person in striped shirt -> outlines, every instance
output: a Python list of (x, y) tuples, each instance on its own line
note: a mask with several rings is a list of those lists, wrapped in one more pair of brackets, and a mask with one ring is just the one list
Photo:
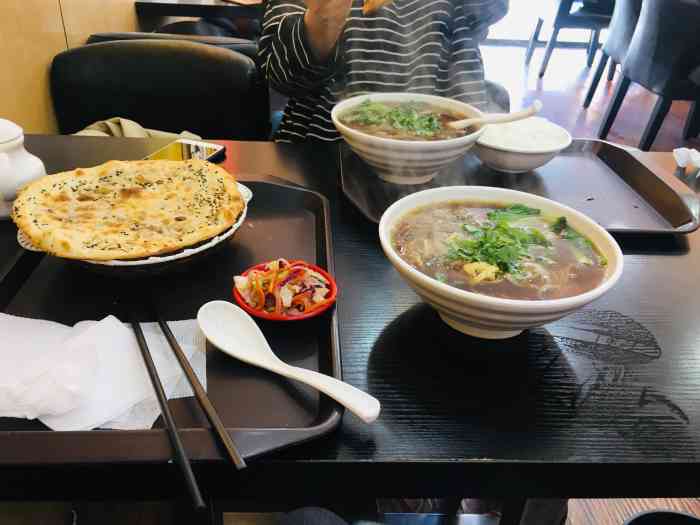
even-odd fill
[(478, 44), (486, 36), (489, 26), (502, 18), (508, 10), (508, 0), (396, 0), (367, 15), (362, 12), (363, 0), (267, 0), (263, 22), (263, 30), (259, 42), (259, 55), (261, 66), (272, 88), (290, 97), (274, 139), (281, 142), (298, 142), (308, 140), (336, 141), (340, 138), (330, 119), (330, 111), (338, 100), (359, 93), (389, 91), (425, 93), (449, 97), (487, 109), (488, 99), (484, 81), (483, 66)]

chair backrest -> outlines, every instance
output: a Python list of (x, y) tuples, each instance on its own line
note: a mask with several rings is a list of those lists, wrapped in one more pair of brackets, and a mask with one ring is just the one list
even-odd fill
[(611, 20), (612, 10), (594, 3), (595, 8), (590, 5), (585, 4), (581, 5), (573, 0), (559, 0), (558, 6), (554, 21), (554, 27), (561, 28), (603, 29), (608, 26)]
[(234, 21), (229, 19), (222, 19), (226, 21), (225, 25), (220, 25), (210, 20), (199, 19), (197, 20), (188, 20), (173, 22), (157, 28), (154, 32), (159, 33), (186, 35), (213, 36), (236, 37), (241, 37), (236, 26)]
[(62, 52), (54, 58), (50, 72), (52, 97), (60, 131), (64, 133), (73, 133), (96, 121), (114, 117), (129, 118), (148, 128), (174, 132), (187, 130), (212, 139), (266, 140), (269, 132), (269, 113), (268, 92), (252, 59), (237, 52), (199, 43), (171, 40), (128, 40), (92, 44)]
[(261, 29), (261, 24), (259, 20), (246, 18), (235, 20), (227, 18), (204, 18), (206, 19), (178, 21), (170, 23), (160, 27), (155, 31), (159, 33), (189, 35), (212, 36), (222, 36), (251, 39), (255, 40), (260, 37)]
[(134, 32), (106, 32), (93, 34), (89, 37), (86, 43), (88, 44), (126, 40), (183, 40), (196, 43), (211, 45), (238, 52), (243, 54), (257, 61), (258, 44), (254, 41), (242, 38), (225, 36), (201, 35), (191, 35), (160, 33)]
[(633, 36), (640, 15), (642, 0), (616, 0), (612, 18), (608, 32), (608, 36), (604, 44), (603, 49), (606, 54), (618, 63), (622, 63), (626, 55)]
[(603, 14), (612, 15), (617, 0), (581, 0), (584, 8), (591, 11), (596, 12)]
[(625, 60), (623, 64), (623, 74), (633, 81), (658, 94), (676, 99), (694, 99), (700, 95), (697, 85), (690, 80), (689, 76), (700, 63), (700, 0), (643, 0), (640, 17)]

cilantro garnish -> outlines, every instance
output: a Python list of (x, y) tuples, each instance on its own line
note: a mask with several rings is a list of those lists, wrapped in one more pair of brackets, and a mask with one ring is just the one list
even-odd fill
[(347, 123), (355, 123), (365, 125), (376, 125), (387, 124), (395, 129), (411, 133), (420, 136), (429, 136), (434, 135), (443, 128), (438, 113), (420, 110), (414, 102), (403, 103), (393, 107), (379, 102), (373, 102), (368, 99), (342, 118)]
[(454, 261), (475, 262), (484, 262), (498, 267), (501, 273), (517, 273), (521, 261), (529, 255), (528, 250), (533, 245), (548, 246), (549, 244), (542, 232), (533, 228), (521, 228), (512, 226), (505, 220), (501, 219), (494, 224), (478, 228), (466, 225), (462, 228), (469, 233), (469, 238), (454, 239), (449, 242), (447, 258)]

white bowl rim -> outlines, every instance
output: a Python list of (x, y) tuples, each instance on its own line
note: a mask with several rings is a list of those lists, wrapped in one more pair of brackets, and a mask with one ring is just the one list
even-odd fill
[[(624, 263), (623, 254), (618, 244), (606, 230), (584, 214), (570, 207), (547, 198), (532, 194), (511, 189), (482, 186), (449, 186), (419, 191), (402, 198), (391, 205), (382, 215), (379, 226), (380, 242), (385, 253), (392, 263), (399, 266), (409, 274), (413, 280), (417, 281), (420, 285), (456, 299), (462, 299), (495, 310), (526, 311), (534, 313), (541, 313), (574, 309), (589, 303), (605, 293), (616, 284), (622, 274)], [(596, 287), (584, 293), (564, 298), (540, 300), (514, 299), (500, 298), (459, 289), (431, 278), (413, 267), (396, 254), (391, 243), (389, 227), (395, 223), (396, 219), (389, 225), (389, 216), (407, 201), (416, 199), (425, 194), (444, 194), (446, 198), (435, 199), (432, 204), (451, 200), (448, 195), (456, 190), (461, 191), (466, 189), (472, 190), (475, 194), (471, 198), (479, 199), (478, 191), (487, 190), (491, 193), (503, 195), (504, 200), (511, 196), (523, 196), (532, 201), (545, 203), (561, 210), (563, 215), (574, 216), (599, 233), (609, 245), (617, 263), (615, 270)], [(454, 198), (463, 198), (467, 200), (471, 197), (454, 195)], [(482, 199), (493, 198), (491, 195)]]
[(339, 119), (339, 113), (355, 103), (359, 104), (361, 99), (375, 98), (381, 100), (395, 101), (399, 99), (404, 100), (408, 99), (421, 101), (432, 102), (437, 105), (446, 103), (456, 104), (473, 113), (475, 118), (483, 116), (483, 112), (472, 105), (447, 97), (418, 93), (394, 92), (373, 92), (353, 96), (336, 103), (331, 112), (331, 119), (338, 130), (343, 134), (350, 134), (388, 146), (402, 147), (412, 149), (418, 148), (431, 150), (436, 149), (441, 150), (451, 146), (460, 146), (462, 142), (466, 144), (476, 143), (486, 126), (480, 126), (475, 132), (459, 137), (429, 141), (415, 140), (401, 140), (375, 136), (344, 125)]
[[(544, 155), (547, 154), (555, 154), (562, 151), (570, 146), (573, 141), (573, 138), (570, 132), (563, 127), (550, 121), (550, 123), (559, 128), (565, 133), (567, 138), (566, 142), (559, 146), (553, 148), (536, 150), (532, 149), (514, 148), (508, 148), (487, 143), (481, 141), (483, 137), (479, 137), (476, 142), (476, 146), (509, 153), (520, 154)], [(487, 125), (482, 128), (486, 129)]]

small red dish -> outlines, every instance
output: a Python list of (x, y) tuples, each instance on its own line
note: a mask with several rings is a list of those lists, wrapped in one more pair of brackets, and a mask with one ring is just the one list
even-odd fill
[[(276, 321), (294, 321), (312, 318), (322, 314), (335, 304), (337, 296), (337, 284), (332, 276), (322, 268), (304, 261), (296, 260), (291, 260), (288, 264), (301, 264), (321, 274), (329, 283), (329, 293), (327, 297), (327, 303), (308, 313), (291, 316), (283, 314), (270, 313), (252, 308), (233, 285), (233, 295), (239, 306), (251, 315), (262, 319)], [(246, 277), (252, 270), (263, 270), (270, 261), (267, 261), (256, 265), (244, 271), (241, 275)]]

